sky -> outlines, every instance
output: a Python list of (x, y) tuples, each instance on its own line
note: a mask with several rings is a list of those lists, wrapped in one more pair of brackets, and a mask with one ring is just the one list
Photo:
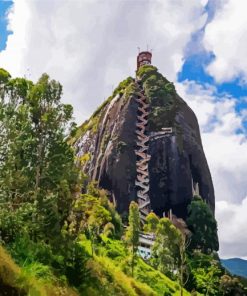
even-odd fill
[(120, 0), (20, 0), (6, 1), (0, 0), (0, 66), (9, 71), (13, 77), (24, 76), (35, 81), (45, 72), (63, 84), (63, 101), (74, 106), (76, 122), (82, 123), (112, 92), (119, 82), (127, 77), (135, 75), (137, 48), (144, 50), (148, 48), (153, 50), (153, 63), (166, 78), (175, 83), (176, 90), (194, 111), (199, 122), (204, 150), (210, 167), (216, 194), (216, 218), (218, 222), (220, 245), (220, 254), (222, 258), (238, 257), (247, 258), (247, 109), (247, 0), (241, 0)]

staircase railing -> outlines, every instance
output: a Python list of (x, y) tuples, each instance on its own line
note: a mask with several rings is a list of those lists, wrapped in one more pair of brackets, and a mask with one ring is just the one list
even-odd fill
[(149, 113), (149, 104), (146, 99), (144, 91), (140, 83), (136, 80), (137, 87), (139, 88), (138, 98), (136, 100), (138, 104), (138, 113), (136, 126), (137, 142), (136, 141), (137, 148), (135, 151), (137, 158), (136, 165), (137, 175), (136, 179), (135, 184), (138, 188), (137, 193), (138, 202), (141, 219), (143, 222), (151, 209), (150, 205), (149, 190), (149, 178), (148, 163), (151, 157), (148, 153), (148, 149), (149, 137), (146, 129), (148, 121), (147, 117)]

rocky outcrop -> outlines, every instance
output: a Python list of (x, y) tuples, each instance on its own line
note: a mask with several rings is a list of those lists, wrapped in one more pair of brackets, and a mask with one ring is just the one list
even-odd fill
[[(136, 132), (140, 117), (140, 87), (146, 100), (145, 111), (149, 114), (145, 117), (148, 121), (145, 126), (145, 134), (148, 138), (148, 146), (142, 151), (151, 156), (147, 160), (148, 175), (149, 197), (152, 210), (161, 216), (171, 209), (176, 216), (185, 218), (187, 213), (187, 206), (193, 195), (193, 191), (198, 190), (203, 199), (207, 201), (213, 211), (215, 202), (213, 186), (210, 173), (203, 149), (197, 120), (195, 115), (189, 107), (177, 94), (172, 83), (168, 81), (159, 73), (154, 66), (141, 66), (137, 73), (139, 84), (133, 79), (129, 78), (121, 83), (114, 93), (78, 130), (76, 135), (71, 141), (78, 157), (78, 164), (85, 173), (89, 175), (90, 179), (99, 181), (99, 185), (110, 192), (112, 199), (116, 202), (118, 210), (122, 213), (127, 212), (131, 200), (137, 200), (140, 189), (135, 181), (145, 177), (140, 175), (140, 157), (136, 151), (140, 151), (140, 135)], [(140, 126), (139, 132), (143, 131)]]

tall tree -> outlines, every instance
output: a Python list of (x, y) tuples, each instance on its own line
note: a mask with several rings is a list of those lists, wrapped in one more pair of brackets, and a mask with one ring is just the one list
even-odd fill
[[(32, 128), (29, 116), (29, 107), (26, 103), (29, 91), (33, 84), (29, 81), (22, 78), (11, 79), (10, 76), (5, 74), (5, 79), (0, 79), (2, 82), (0, 85), (1, 100), (0, 111), (1, 130), (0, 145), (0, 192), (9, 201), (17, 203), (23, 198), (23, 193), (26, 193), (30, 187), (30, 180), (33, 174), (30, 159), (32, 152), (31, 148), (33, 139), (30, 135)], [(25, 197), (26, 199), (28, 194), (27, 193)], [(3, 69), (1, 72), (4, 73)]]
[(91, 242), (92, 256), (94, 256), (95, 248), (95, 241), (96, 239), (100, 234), (103, 230), (104, 226), (110, 221), (111, 221), (111, 216), (109, 211), (100, 205), (98, 204), (93, 207), (92, 210), (91, 214), (88, 219), (88, 225), (89, 237)]
[(37, 206), (37, 211), (33, 211), (33, 221), (40, 225), (47, 234), (48, 237), (54, 237), (53, 229), (59, 231), (71, 207), (73, 196), (77, 189), (78, 179), (78, 173), (74, 163), (74, 156), (71, 148), (66, 141), (66, 137), (72, 124), (72, 106), (61, 103), (62, 87), (58, 82), (51, 80), (47, 74), (43, 74), (36, 84), (24, 78), (18, 78), (12, 79), (8, 73), (1, 69), (0, 72), (0, 123), (1, 127), (0, 148), (0, 194), (1, 204), (9, 207), (13, 210), (20, 207), (20, 204), (27, 202)]
[(180, 287), (180, 295), (183, 296), (183, 289), (187, 282), (189, 278), (189, 275), (187, 263), (187, 254), (186, 254), (188, 247), (190, 243), (190, 239), (191, 233), (188, 228), (187, 225), (184, 220), (173, 215), (172, 222), (174, 225), (179, 231), (179, 242), (178, 240), (179, 246), (179, 257), (178, 264), (179, 266), (178, 271)]
[(189, 231), (185, 222), (181, 219), (173, 216), (171, 220), (167, 218), (160, 219), (158, 224), (156, 228), (156, 235), (155, 242), (152, 249), (152, 257), (151, 261), (153, 265), (168, 276), (178, 280), (180, 284), (180, 295), (183, 296), (184, 287), (188, 279), (187, 262), (187, 258), (186, 253), (189, 242), (190, 231)]
[(141, 229), (140, 218), (139, 210), (138, 205), (136, 202), (132, 201), (130, 204), (129, 209), (129, 223), (126, 234), (126, 239), (131, 248), (132, 257), (131, 262), (131, 273), (133, 277), (134, 271), (134, 267), (136, 258), (136, 254), (138, 249), (140, 232)]
[(177, 269), (179, 257), (179, 251), (180, 233), (179, 231), (168, 218), (161, 218), (157, 227), (156, 236), (155, 242), (152, 249), (152, 262), (154, 266), (164, 273), (169, 276), (174, 277), (174, 271)]
[(205, 253), (209, 253), (213, 251), (218, 251), (219, 247), (217, 232), (217, 223), (211, 210), (208, 205), (204, 202), (200, 196), (195, 196), (191, 203), (188, 207), (188, 218), (186, 222), (188, 226), (192, 233), (190, 246), (189, 247), (191, 250), (198, 249)]

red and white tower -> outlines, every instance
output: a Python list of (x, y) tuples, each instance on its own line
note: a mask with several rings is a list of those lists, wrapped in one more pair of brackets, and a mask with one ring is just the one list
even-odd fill
[(151, 64), (152, 54), (151, 52), (147, 51), (142, 51), (144, 52), (140, 52), (137, 57), (137, 71), (139, 68), (140, 67), (144, 65), (149, 65)]

